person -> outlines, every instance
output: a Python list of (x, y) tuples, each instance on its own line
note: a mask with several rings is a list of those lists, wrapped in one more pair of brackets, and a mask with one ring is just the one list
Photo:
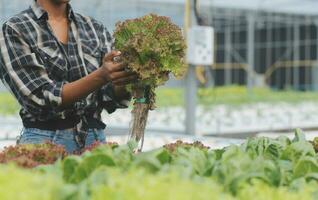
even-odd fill
[(0, 68), (1, 80), (15, 97), (21, 106), (20, 114), (23, 125), (21, 135), (17, 142), (21, 144), (33, 144), (49, 142), (64, 146), (68, 152), (77, 151), (97, 141), (105, 143), (105, 135), (104, 130), (106, 125), (102, 122), (101, 114), (104, 109), (110, 113), (120, 108), (126, 108), (131, 96), (125, 86), (136, 81), (138, 77), (134, 73), (127, 71), (124, 63), (119, 62), (121, 53), (113, 48), (113, 39), (103, 24), (94, 19), (74, 12), (70, 4), (70, 0), (34, 0), (30, 8), (11, 18), (5, 22), (0, 33)]

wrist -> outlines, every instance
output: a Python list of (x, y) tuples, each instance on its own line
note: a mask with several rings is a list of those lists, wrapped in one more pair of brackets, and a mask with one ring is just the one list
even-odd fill
[(107, 73), (103, 67), (102, 67), (95, 71), (96, 73), (96, 77), (100, 83), (101, 82), (104, 86), (105, 85), (111, 81), (107, 78)]

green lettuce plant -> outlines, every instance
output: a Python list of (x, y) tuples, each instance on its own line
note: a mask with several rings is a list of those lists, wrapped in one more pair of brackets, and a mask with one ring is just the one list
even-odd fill
[(164, 84), (169, 78), (170, 73), (176, 77), (182, 77), (186, 71), (185, 56), (186, 44), (181, 30), (177, 25), (173, 24), (169, 18), (164, 16), (158, 16), (154, 14), (150, 14), (139, 18), (116, 23), (116, 29), (114, 33), (115, 43), (115, 48), (122, 52), (121, 60), (128, 65), (127, 70), (135, 72), (140, 77), (139, 81), (129, 86), (129, 88), (135, 101), (133, 112), (133, 121), (130, 135), (132, 140), (133, 139), (138, 142), (144, 138), (144, 132), (148, 115), (148, 111), (155, 108), (155, 88)]
[(123, 62), (128, 64), (128, 69), (137, 73), (141, 80), (135, 85), (130, 87), (138, 86), (139, 87), (150, 87), (152, 93), (156, 87), (165, 83), (169, 79), (169, 75), (172, 74), (176, 77), (182, 77), (186, 71), (185, 56), (186, 44), (181, 30), (177, 25), (173, 24), (169, 18), (164, 16), (158, 16), (154, 14), (150, 14), (140, 18), (117, 23), (114, 35), (115, 41), (115, 48), (122, 52), (122, 58)]

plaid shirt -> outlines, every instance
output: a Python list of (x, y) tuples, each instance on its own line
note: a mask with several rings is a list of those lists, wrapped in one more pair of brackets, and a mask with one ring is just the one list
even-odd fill
[(0, 45), (1, 49), (0, 60), (0, 76), (4, 83), (16, 98), (22, 107), (20, 114), (22, 120), (35, 121), (45, 121), (53, 119), (64, 119), (70, 116), (80, 116), (81, 120), (77, 126), (78, 134), (83, 137), (77, 140), (83, 140), (87, 133), (87, 124), (86, 117), (91, 116), (101, 121), (101, 113), (104, 108), (110, 113), (115, 111), (116, 109), (126, 107), (115, 100), (113, 88), (111, 84), (107, 85), (66, 109), (61, 109), (62, 97), (62, 88), (64, 84), (75, 81), (89, 74), (101, 66), (103, 56), (112, 49), (112, 37), (102, 24), (91, 18), (74, 13), (70, 5), (68, 7), (68, 16), (70, 25), (68, 45), (65, 49), (54, 35), (48, 23), (48, 15), (35, 1), (28, 9), (8, 20), (3, 26), (2, 31), (0, 31)]

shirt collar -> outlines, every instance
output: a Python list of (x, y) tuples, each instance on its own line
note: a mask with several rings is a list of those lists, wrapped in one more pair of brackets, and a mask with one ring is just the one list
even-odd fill
[[(36, 0), (34, 0), (32, 6), (31, 4), (31, 8), (35, 15), (37, 19), (41, 19), (42, 18), (48, 19), (48, 13), (38, 4)], [(73, 10), (70, 4), (67, 5), (68, 18), (71, 19), (75, 19), (74, 11)]]

